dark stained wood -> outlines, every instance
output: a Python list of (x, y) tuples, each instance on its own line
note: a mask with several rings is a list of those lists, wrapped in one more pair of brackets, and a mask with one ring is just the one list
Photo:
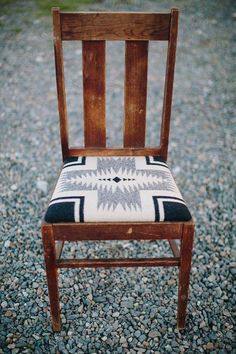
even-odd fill
[(55, 240), (66, 240), (70, 241), (89, 240), (132, 240), (175, 239), (181, 239), (182, 233), (183, 223), (172, 223), (164, 222), (156, 223), (151, 223), (75, 223), (53, 224), (53, 232)]
[(84, 129), (85, 147), (106, 147), (106, 133), (105, 110), (105, 41), (83, 41), (82, 47), (83, 53), (83, 80), (84, 102)]
[(66, 95), (65, 90), (64, 71), (63, 56), (63, 52), (61, 36), (60, 11), (59, 8), (52, 8), (53, 24), (53, 32), (54, 46), (55, 62), (56, 76), (57, 88), (58, 106), (60, 121), (60, 129), (61, 143), (63, 159), (65, 159), (68, 155), (69, 142), (68, 141), (68, 123), (67, 114)]
[(68, 153), (69, 156), (156, 156), (160, 155), (162, 149), (158, 148), (87, 148), (71, 147)]
[[(167, 158), (175, 62), (178, 22), (178, 9), (173, 9), (168, 14), (144, 13), (60, 13), (59, 9), (53, 9), (54, 41), (61, 139), (63, 159), (69, 156), (139, 156), (159, 155)], [(181, 330), (185, 325), (193, 242), (194, 226), (193, 221), (188, 222), (102, 223), (64, 223), (52, 224), (42, 223), (42, 231), (52, 322), (54, 331), (60, 331), (60, 315), (57, 272), (57, 268), (114, 267), (161, 266), (179, 266), (178, 315), (178, 326)], [(125, 126), (124, 133), (124, 142), (125, 148), (106, 148), (105, 113), (105, 40), (126, 40)], [(101, 240), (163, 240), (168, 240), (174, 257), (139, 259), (60, 259), (64, 241)], [(79, 40), (83, 40), (84, 111), (85, 125), (85, 148), (69, 147), (64, 76), (62, 44), (62, 40)], [(145, 125), (148, 40), (169, 40), (168, 46), (167, 61), (161, 134), (161, 146), (156, 148), (144, 148), (145, 138)], [(181, 251), (177, 247), (175, 239), (181, 239)], [(58, 244), (56, 249), (55, 244), (56, 240)]]
[(124, 147), (144, 147), (145, 145), (146, 112), (147, 80), (148, 56), (148, 41), (126, 41), (125, 50), (125, 100), (124, 131)]
[(61, 327), (60, 316), (59, 293), (58, 288), (58, 277), (56, 263), (56, 254), (55, 243), (53, 235), (52, 225), (42, 225), (42, 232), (44, 251), (46, 269), (47, 277), (48, 289), (49, 293), (50, 307), (52, 322), (52, 326), (54, 331), (60, 331)]
[(170, 247), (171, 247), (172, 252), (175, 258), (176, 256), (177, 258), (180, 257), (180, 252), (176, 242), (174, 239), (168, 239)]
[(62, 259), (57, 262), (57, 268), (93, 268), (100, 267), (104, 268), (115, 267), (150, 267), (161, 266), (166, 267), (175, 266), (179, 266), (180, 262), (180, 258), (172, 258), (165, 257), (161, 258), (138, 258), (130, 259), (126, 258), (118, 259), (108, 259), (110, 258), (102, 259)]
[(176, 55), (177, 38), (178, 30), (178, 25), (179, 9), (171, 9), (171, 13), (170, 36), (168, 44), (167, 57), (166, 71), (164, 93), (164, 97), (162, 118), (161, 135), (161, 151), (162, 149), (161, 155), (165, 159), (167, 159), (168, 148), (170, 125), (171, 112), (172, 104), (173, 86), (174, 78), (174, 74)]
[(75, 13), (61, 12), (61, 20), (62, 40), (168, 40), (169, 38), (170, 13), (118, 13), (120, 12), (113, 13), (109, 12), (85, 13), (87, 12), (79, 13)]
[(183, 233), (181, 243), (181, 260), (179, 272), (179, 277), (178, 300), (178, 307), (177, 324), (179, 329), (185, 328), (186, 314), (187, 309), (188, 295), (190, 275), (192, 255), (193, 242), (194, 234), (194, 224), (184, 224)]

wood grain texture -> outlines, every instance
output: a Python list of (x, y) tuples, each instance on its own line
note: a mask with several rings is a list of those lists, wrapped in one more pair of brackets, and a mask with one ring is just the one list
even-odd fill
[[(60, 13), (60, 9), (53, 9), (54, 42), (61, 140), (63, 159), (69, 156), (152, 156), (159, 155), (167, 159), (174, 74), (179, 11), (173, 8), (170, 13), (161, 14), (157, 13)], [(178, 315), (178, 326), (181, 330), (185, 326), (192, 253), (194, 226), (193, 221), (186, 222), (134, 223), (68, 223), (48, 224), (43, 221), (42, 232), (48, 285), (53, 329), (56, 331), (60, 330), (60, 314), (58, 289), (57, 268), (118, 267), (155, 266), (179, 266)], [(126, 40), (125, 118), (124, 133), (124, 148), (106, 148), (105, 107), (105, 40)], [(60, 259), (64, 241), (103, 240), (164, 240), (168, 240), (174, 257), (138, 259)], [(83, 70), (85, 138), (85, 148), (75, 147), (69, 147), (63, 60), (62, 40), (83, 40)], [(160, 147), (154, 148), (145, 148), (145, 122), (147, 79), (147, 64), (148, 40), (168, 40), (167, 60)], [(176, 246), (175, 239), (181, 239), (181, 250)], [(57, 250), (54, 243), (59, 240)]]
[(58, 277), (56, 263), (56, 252), (55, 243), (53, 235), (52, 225), (47, 225), (43, 224), (42, 227), (42, 234), (44, 250), (45, 261), (47, 277), (48, 289), (49, 293), (50, 307), (52, 322), (52, 326), (54, 331), (60, 331), (61, 326), (60, 317), (59, 293), (58, 288)]
[(125, 106), (124, 123), (124, 147), (145, 147), (146, 109), (147, 87), (148, 50), (148, 41), (126, 41), (125, 48), (125, 101), (124, 108)]
[(184, 224), (182, 237), (181, 244), (181, 251), (180, 249), (181, 256), (181, 260), (179, 272), (179, 276), (178, 299), (178, 304), (177, 325), (180, 330), (181, 329), (185, 328), (186, 316), (188, 299), (188, 295), (190, 276), (192, 253), (194, 233), (194, 223), (190, 224)]
[(52, 8), (53, 26), (53, 34), (54, 46), (55, 62), (56, 76), (57, 88), (58, 106), (60, 121), (60, 132), (62, 152), (63, 160), (67, 157), (68, 153), (69, 144), (68, 137), (68, 126), (67, 109), (65, 88), (64, 69), (63, 56), (63, 52), (61, 35), (60, 12), (58, 8)]
[(182, 233), (183, 223), (175, 223), (162, 222), (158, 223), (69, 223), (53, 224), (53, 232), (55, 240), (68, 240), (72, 241), (87, 240), (142, 240), (165, 239), (181, 239)]
[(61, 12), (61, 22), (62, 40), (169, 40), (170, 13), (118, 13), (120, 12), (112, 13), (97, 12), (95, 13), (90, 12), (88, 13), (75, 13)]
[(83, 59), (83, 77), (84, 111), (84, 131), (85, 147), (106, 147), (106, 132), (105, 109), (105, 41), (82, 41)]
[(71, 147), (69, 150), (68, 155), (71, 156), (156, 156), (160, 155), (162, 149), (158, 148), (87, 148)]
[(169, 135), (170, 127), (170, 123), (172, 104), (173, 87), (174, 79), (174, 75), (176, 55), (176, 51), (178, 30), (178, 25), (179, 9), (172, 9), (171, 12), (170, 35), (167, 52), (167, 58), (166, 71), (164, 91), (163, 111), (162, 115), (161, 136), (161, 156), (165, 159), (167, 159), (168, 149)]
[(109, 259), (110, 258), (102, 259), (63, 259), (59, 260), (56, 264), (58, 268), (95, 268), (100, 267), (104, 268), (117, 267), (152, 267), (161, 266), (166, 267), (175, 266), (179, 266), (180, 262), (180, 258), (166, 257), (161, 258), (136, 258), (130, 259), (126, 258), (114, 259), (115, 258)]

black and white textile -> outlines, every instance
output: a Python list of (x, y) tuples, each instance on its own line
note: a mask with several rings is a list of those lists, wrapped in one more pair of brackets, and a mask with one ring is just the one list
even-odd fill
[(161, 157), (150, 157), (137, 156), (135, 157), (73, 157), (66, 160), (55, 189), (47, 211), (45, 216), (45, 220), (50, 223), (67, 222), (132, 222), (187, 221), (191, 219), (191, 215), (167, 165)]

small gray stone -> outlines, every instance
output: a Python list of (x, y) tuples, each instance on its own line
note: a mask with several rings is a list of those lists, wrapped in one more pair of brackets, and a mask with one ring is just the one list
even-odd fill
[(209, 350), (213, 350), (214, 348), (214, 344), (212, 342), (208, 342), (206, 345), (206, 349)]
[(120, 341), (121, 344), (128, 342), (127, 341), (125, 337), (123, 336), (121, 336)]
[(4, 243), (4, 247), (7, 248), (9, 248), (11, 245), (11, 241), (10, 240), (6, 240)]
[(37, 188), (45, 194), (47, 193), (48, 187), (48, 183), (46, 181), (42, 180), (37, 180), (36, 184)]
[(165, 347), (165, 351), (168, 352), (172, 352), (172, 349), (170, 345), (168, 343)]
[(141, 334), (140, 330), (138, 330), (134, 332), (135, 337), (138, 338), (139, 338)]
[(119, 317), (120, 313), (119, 312), (115, 312), (111, 315), (114, 317)]
[(222, 291), (220, 287), (216, 287), (215, 289), (216, 295), (219, 299), (220, 298), (222, 294)]
[(121, 303), (121, 307), (126, 307), (124, 308), (132, 309), (133, 307), (133, 301), (122, 301)]
[(1, 304), (2, 309), (3, 308), (6, 308), (8, 305), (6, 301), (3, 301)]
[(146, 340), (146, 335), (142, 334), (141, 334), (138, 339), (140, 343), (141, 343)]
[(224, 309), (223, 312), (224, 315), (228, 317), (232, 317), (231, 316), (230, 312), (226, 309)]
[(200, 322), (199, 328), (204, 328), (206, 326), (206, 322), (205, 321), (201, 321), (201, 324)]
[(214, 274), (213, 274), (209, 276), (208, 279), (209, 282), (214, 282), (216, 278)]
[(150, 338), (156, 338), (158, 335), (158, 331), (154, 330), (151, 330), (148, 335)]

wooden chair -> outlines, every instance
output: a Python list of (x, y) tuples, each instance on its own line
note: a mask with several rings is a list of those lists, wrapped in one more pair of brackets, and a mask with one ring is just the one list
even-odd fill
[[(85, 158), (93, 164), (92, 156), (97, 161), (105, 161), (100, 157), (135, 157), (136, 161), (147, 161), (147, 168), (154, 168), (156, 163), (163, 172), (167, 157), (171, 110), (179, 12), (177, 8), (168, 13), (77, 13), (60, 12), (60, 8), (52, 8), (53, 22), (55, 58), (61, 142), (64, 167), (70, 167), (74, 164), (83, 166)], [(94, 221), (86, 220), (81, 212), (82, 203), (86, 203), (86, 198), (78, 196), (79, 201), (72, 203), (73, 207), (78, 209), (79, 220), (71, 222), (67, 220), (68, 214), (71, 207), (71, 203), (54, 204), (58, 197), (51, 201), (51, 209), (59, 214), (45, 217), (42, 226), (42, 233), (53, 330), (59, 332), (61, 327), (60, 318), (58, 283), (58, 268), (115, 267), (133, 267), (140, 266), (144, 267), (159, 266), (167, 267), (174, 266), (179, 268), (178, 309), (177, 323), (179, 330), (185, 327), (194, 230), (194, 225), (190, 213), (179, 220), (166, 220), (158, 221), (157, 217), (153, 220), (121, 220), (116, 222), (108, 220)], [(105, 97), (105, 40), (125, 40), (125, 71), (124, 148), (106, 148)], [(64, 241), (81, 241), (83, 240), (168, 240), (173, 256), (161, 258), (105, 259), (60, 259)], [(68, 127), (63, 64), (63, 54), (62, 41), (81, 40), (83, 53), (84, 126), (84, 133), (85, 147), (70, 147), (68, 139)], [(148, 40), (168, 41), (166, 71), (160, 145), (154, 148), (145, 147), (145, 127), (147, 80)], [(121, 181), (120, 176), (113, 178), (112, 183)], [(179, 251), (176, 239), (180, 241), (181, 247)], [(182, 201), (176, 206), (181, 208)], [(65, 181), (64, 176), (64, 181), (58, 183), (62, 185)], [(64, 204), (65, 208), (60, 209)]]

